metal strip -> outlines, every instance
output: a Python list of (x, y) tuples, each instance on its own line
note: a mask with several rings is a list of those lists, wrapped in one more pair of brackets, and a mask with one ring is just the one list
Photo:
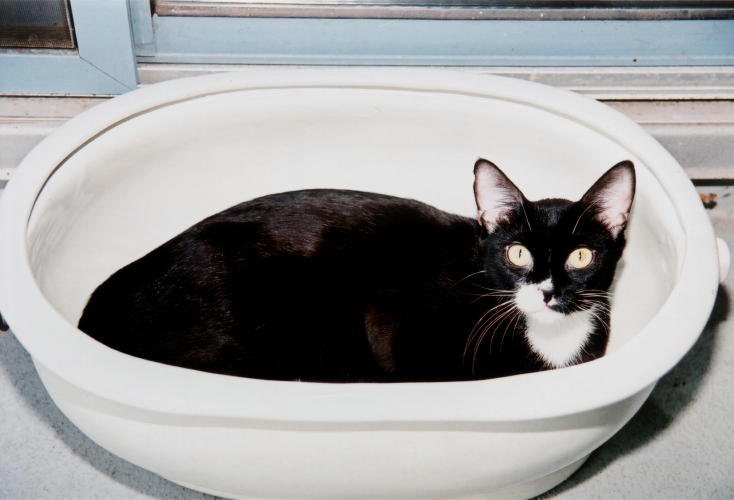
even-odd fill
[(599, 3), (616, 5), (621, 2), (592, 2), (597, 5), (583, 8), (564, 6), (584, 2), (556, 2), (561, 6), (538, 8), (538, 3), (524, 2), (525, 7), (519, 7), (520, 2), (514, 2), (517, 7), (508, 6), (500, 7), (490, 5), (504, 2), (482, 2), (489, 5), (472, 5), (469, 1), (455, 7), (445, 1), (442, 5), (435, 3), (394, 2), (390, 4), (383, 2), (361, 2), (357, 4), (350, 2), (273, 2), (158, 0), (155, 4), (155, 14), (163, 16), (291, 18), (344, 18), (463, 20), (658, 20), (734, 19), (734, 2), (702, 2), (683, 8), (669, 6), (677, 2), (655, 2), (669, 5), (665, 7), (598, 7)]

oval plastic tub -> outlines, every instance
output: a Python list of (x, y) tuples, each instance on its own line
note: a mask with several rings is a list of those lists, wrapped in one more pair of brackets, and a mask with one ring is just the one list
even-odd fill
[[(108, 101), (73, 119), (37, 146), (25, 159), (4, 193), (0, 213), (0, 309), (32, 359), (56, 405), (86, 434), (109, 451), (180, 484), (219, 495), (240, 498), (396, 498), (531, 497), (561, 482), (636, 412), (658, 380), (683, 356), (700, 334), (713, 304), (720, 275), (716, 239), (693, 186), (677, 162), (636, 124), (606, 106), (571, 93), (524, 81), (432, 71), (345, 70), (226, 74), (155, 84)], [(267, 381), (217, 375), (164, 365), (121, 354), (89, 338), (74, 326), (91, 291), (110, 274), (206, 216), (253, 196), (299, 188), (328, 187), (368, 190), (416, 198), (446, 210), (473, 215), (472, 166), (479, 155), (490, 159), (504, 169), (529, 198), (556, 197), (578, 198), (605, 169), (625, 158), (636, 162), (638, 185), (626, 250), (615, 281), (610, 352), (599, 360), (569, 368), (492, 380), (448, 383), (332, 384)]]

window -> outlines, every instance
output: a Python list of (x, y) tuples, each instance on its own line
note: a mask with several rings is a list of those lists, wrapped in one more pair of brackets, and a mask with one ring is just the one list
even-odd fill
[(227, 0), (66, 0), (71, 10), (69, 29), (73, 26), (77, 44), (76, 48), (47, 50), (11, 48), (0, 49), (0, 92), (38, 93), (117, 94), (137, 86), (136, 65), (141, 63), (379, 65), (430, 65), (487, 67), (734, 66), (734, 1), (705, 1), (655, 0), (619, 1), (549, 0), (532, 2), (515, 0), (495, 1), (463, 0), (459, 2), (428, 0), (271, 0), (255, 1)]
[(59, 2), (55, 0), (3, 0), (0, 21), (4, 42), (0, 46), (0, 94), (119, 94), (135, 88), (138, 83), (127, 0), (69, 0)]
[(0, 4), (0, 47), (27, 48), (75, 48), (75, 43), (68, 0), (7, 0)]
[(138, 56), (141, 62), (234, 63), (264, 64), (518, 66), (721, 65), (732, 63), (734, 40), (734, 2), (623, 1), (471, 1), (453, 2), (425, 0), (375, 0), (363, 2), (344, 0), (294, 0), (242, 1), (154, 0), (151, 30), (155, 37), (154, 49)]

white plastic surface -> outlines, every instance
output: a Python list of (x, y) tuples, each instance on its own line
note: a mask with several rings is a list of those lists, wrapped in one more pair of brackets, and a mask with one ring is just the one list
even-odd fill
[[(715, 238), (696, 192), (676, 161), (634, 123), (605, 106), (573, 94), (522, 81), (432, 71), (382, 74), (372, 69), (331, 74), (296, 70), (274, 75), (219, 75), (162, 83), (116, 98), (77, 117), (48, 138), (27, 157), (8, 186), (0, 210), (0, 309), (34, 359), (46, 386), (62, 410), (92, 439), (127, 459), (177, 481), (231, 497), (283, 497), (298, 494), (323, 498), (429, 496), (454, 497), (549, 487), (546, 478), (582, 459), (628, 420), (657, 381), (693, 345), (713, 305), (719, 273)], [(612, 352), (600, 360), (571, 368), (488, 381), (422, 384), (321, 384), (263, 381), (209, 374), (158, 364), (118, 353), (88, 338), (73, 327), (90, 291), (112, 271), (144, 253), (203, 217), (255, 195), (304, 187), (337, 187), (379, 191), (417, 198), (447, 210), (468, 214), (472, 212), (471, 167), (477, 156), (488, 157), (504, 168), (530, 198), (553, 196), (578, 197), (601, 172), (624, 158), (637, 164), (638, 188), (626, 251), (615, 287)]]

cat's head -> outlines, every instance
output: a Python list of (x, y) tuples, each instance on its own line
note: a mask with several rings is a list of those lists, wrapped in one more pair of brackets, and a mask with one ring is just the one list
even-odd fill
[[(485, 248), (485, 274), (497, 293), (509, 298), (523, 315), (529, 331), (531, 345), (548, 340), (547, 352), (539, 352), (550, 366), (563, 366), (572, 363), (587, 338), (580, 332), (601, 318), (607, 318), (608, 306), (607, 294), (625, 244), (624, 234), (635, 190), (635, 171), (631, 161), (623, 161), (615, 165), (600, 177), (577, 202), (559, 199), (528, 200), (509, 178), (493, 163), (480, 158), (476, 163), (474, 187), (479, 222), (486, 231)], [(568, 332), (579, 329), (577, 340), (570, 340)], [(562, 336), (569, 345), (559, 346), (555, 344)]]

